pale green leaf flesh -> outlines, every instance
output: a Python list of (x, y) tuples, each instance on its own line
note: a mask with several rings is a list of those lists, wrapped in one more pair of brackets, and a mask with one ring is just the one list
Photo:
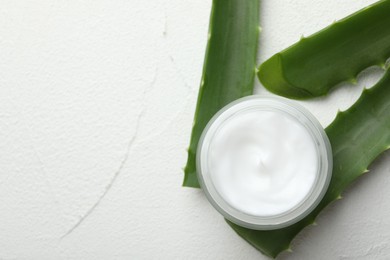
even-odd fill
[(321, 31), (307, 38), (303, 38), (297, 43), (273, 56), (262, 64), (259, 68), (258, 76), (263, 85), (271, 92), (288, 98), (305, 99), (325, 95), (339, 83), (345, 81), (356, 82), (357, 74), (369, 66), (378, 65), (383, 66), (390, 55), (390, 0), (382, 0), (346, 18), (335, 23)]

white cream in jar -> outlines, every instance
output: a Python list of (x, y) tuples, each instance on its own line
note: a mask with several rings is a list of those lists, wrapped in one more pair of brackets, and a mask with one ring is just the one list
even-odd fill
[(264, 98), (255, 96), (235, 101), (223, 109), (210, 121), (203, 134), (198, 147), (197, 164), (198, 175), (201, 185), (210, 201), (225, 217), (239, 225), (255, 229), (273, 229), (286, 226), (298, 221), (308, 214), (316, 206), (323, 196), (327, 188), (331, 176), (332, 160), (330, 144), (322, 127), (311, 114), (301, 107), (285, 99), (279, 98)]

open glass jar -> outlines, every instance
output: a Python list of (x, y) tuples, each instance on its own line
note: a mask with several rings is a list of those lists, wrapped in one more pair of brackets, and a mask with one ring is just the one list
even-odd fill
[(250, 96), (235, 101), (223, 108), (210, 120), (201, 137), (197, 152), (197, 168), (198, 176), (201, 186), (210, 202), (225, 218), (243, 227), (260, 230), (266, 230), (282, 228), (297, 222), (309, 214), (318, 204), (323, 197), (327, 189), (331, 178), (332, 168), (332, 152), (329, 140), (323, 128), (316, 118), (300, 105), (283, 98), (272, 97)]

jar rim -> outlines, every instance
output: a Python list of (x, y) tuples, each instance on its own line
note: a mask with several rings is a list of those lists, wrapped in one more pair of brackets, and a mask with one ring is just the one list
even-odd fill
[[(297, 103), (281, 97), (268, 97), (257, 95), (252, 95), (234, 101), (224, 107), (214, 115), (205, 128), (199, 141), (196, 160), (197, 174), (200, 185), (209, 201), (217, 211), (219, 211), (224, 217), (237, 225), (252, 229), (261, 230), (269, 230), (282, 228), (294, 224), (302, 219), (312, 212), (322, 199), (326, 192), (329, 185), (332, 173), (333, 162), (331, 144), (322, 126), (316, 118), (306, 109)], [(231, 206), (218, 192), (214, 184), (208, 169), (208, 150), (212, 139), (219, 126), (236, 114), (245, 110), (257, 108), (265, 110), (283, 112), (288, 114), (294, 119), (298, 121), (310, 134), (314, 140), (318, 158), (318, 168), (315, 182), (311, 190), (303, 200), (298, 205), (287, 211), (277, 215), (267, 216), (256, 216), (245, 213)]]

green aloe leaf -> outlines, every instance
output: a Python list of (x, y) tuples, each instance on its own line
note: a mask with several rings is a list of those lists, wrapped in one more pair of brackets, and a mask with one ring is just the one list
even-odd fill
[(314, 223), (315, 219), (320, 212), (324, 208), (333, 201), (341, 198), (341, 194), (346, 187), (358, 177), (368, 172), (367, 168), (380, 154), (390, 148), (390, 104), (389, 100), (390, 96), (390, 70), (388, 70), (380, 82), (370, 89), (365, 89), (359, 99), (354, 105), (344, 112), (339, 112), (335, 120), (325, 129), (332, 145), (334, 165), (332, 179), (328, 190), (324, 198), (315, 210), (303, 220), (291, 226), (279, 230), (263, 231), (259, 231), (247, 229), (228, 222), (231, 227), (242, 237), (256, 248), (265, 254), (271, 257), (275, 257), (281, 252), (290, 248), (290, 244), (293, 238), (304, 228), (309, 225)]
[[(288, 49), (274, 56), (260, 67), (259, 76), (264, 85), (274, 93), (292, 98), (302, 99), (326, 94), (337, 82), (354, 79), (359, 72), (368, 66), (378, 64), (383, 65), (390, 52), (390, 0), (384, 0), (333, 25), (309, 38), (305, 39)], [(214, 114), (225, 105), (238, 98), (252, 93), (258, 32), (258, 18), (259, 4), (258, 0), (213, 0), (208, 42), (201, 86), (199, 94), (187, 165), (185, 171), (184, 186), (200, 187), (197, 179), (195, 161), (197, 144), (204, 127)], [(275, 257), (281, 252), (290, 248), (291, 241), (302, 229), (313, 223), (321, 210), (333, 201), (341, 198), (341, 193), (351, 182), (364, 173), (368, 172), (367, 168), (375, 158), (390, 147), (390, 104), (387, 97), (390, 97), (390, 74), (388, 70), (383, 79), (372, 89), (364, 91), (360, 99), (347, 111), (339, 113), (334, 121), (326, 130), (332, 144), (334, 159), (333, 177), (328, 191), (323, 200), (312, 213), (298, 223), (282, 229), (269, 231), (259, 231), (247, 229), (228, 222), (237, 233), (256, 248), (270, 257)]]
[(188, 151), (188, 160), (185, 169), (185, 176), (183, 185), (190, 187), (199, 187), (196, 171), (196, 151), (199, 139), (204, 128), (208, 122), (216, 112), (229, 103), (239, 98), (253, 93), (254, 83), (254, 79), (256, 71), (256, 59), (259, 30), (259, 0), (213, 0), (212, 7), (209, 30), (209, 35), (201, 83), (190, 144)]
[(335, 23), (321, 31), (307, 38), (303, 38), (296, 44), (274, 55), (259, 67), (258, 77), (264, 86), (270, 91), (276, 94), (290, 98), (303, 99), (325, 95), (337, 84), (344, 81), (356, 82), (356, 78), (359, 72), (372, 65), (384, 65), (386, 60), (390, 55), (390, 0), (382, 0), (346, 18)]

